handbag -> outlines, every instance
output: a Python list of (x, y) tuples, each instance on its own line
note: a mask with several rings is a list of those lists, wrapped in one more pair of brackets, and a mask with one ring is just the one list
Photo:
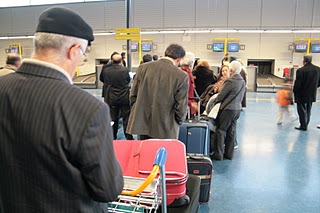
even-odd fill
[(216, 119), (219, 111), (220, 109), (221, 103), (218, 103), (215, 105), (214, 106), (209, 113), (208, 116), (210, 118)]

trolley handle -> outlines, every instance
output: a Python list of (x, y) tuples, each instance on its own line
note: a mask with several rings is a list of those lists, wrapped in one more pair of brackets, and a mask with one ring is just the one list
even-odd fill
[(157, 152), (156, 156), (154, 160), (154, 165), (153, 169), (150, 174), (142, 184), (136, 189), (132, 191), (123, 190), (122, 193), (124, 195), (128, 195), (135, 196), (141, 193), (156, 177), (158, 173), (160, 167), (162, 167), (165, 163), (167, 157), (167, 153), (165, 149), (166, 148), (160, 148)]
[(167, 156), (167, 153), (166, 149), (162, 147), (163, 148), (160, 148), (157, 152), (156, 156), (154, 160), (154, 165), (158, 165), (159, 167), (163, 167), (164, 163), (165, 164)]

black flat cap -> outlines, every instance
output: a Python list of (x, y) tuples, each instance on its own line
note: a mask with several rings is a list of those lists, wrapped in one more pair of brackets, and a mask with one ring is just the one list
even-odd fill
[(40, 15), (38, 25), (35, 32), (40, 32), (53, 33), (62, 35), (71, 36), (88, 40), (88, 46), (94, 39), (93, 32), (91, 27), (76, 13), (69, 9), (61, 7), (54, 7), (46, 10)]

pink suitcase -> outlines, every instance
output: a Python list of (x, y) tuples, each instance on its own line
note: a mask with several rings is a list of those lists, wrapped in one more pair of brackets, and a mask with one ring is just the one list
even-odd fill
[(186, 153), (184, 144), (177, 140), (168, 140), (150, 139), (152, 140), (136, 141), (124, 141), (114, 140), (114, 147), (116, 156), (120, 163), (123, 171), (124, 176), (136, 177), (141, 178), (146, 178), (150, 173), (153, 167), (153, 160), (156, 153), (159, 148), (163, 147), (168, 151), (167, 160), (165, 165), (166, 173), (167, 202), (169, 206), (176, 198), (180, 198), (186, 194), (186, 184), (188, 176), (186, 158)]

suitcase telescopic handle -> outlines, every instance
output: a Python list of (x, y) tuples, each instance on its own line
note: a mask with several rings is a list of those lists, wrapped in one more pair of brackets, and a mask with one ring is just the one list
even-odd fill
[(200, 98), (198, 97), (194, 97), (192, 98), (188, 98), (189, 100), (193, 100), (197, 102), (201, 101), (200, 100)]
[(193, 159), (196, 160), (200, 160), (204, 159), (204, 158), (203, 154), (193, 154), (189, 155), (191, 154), (187, 154), (187, 158)]

